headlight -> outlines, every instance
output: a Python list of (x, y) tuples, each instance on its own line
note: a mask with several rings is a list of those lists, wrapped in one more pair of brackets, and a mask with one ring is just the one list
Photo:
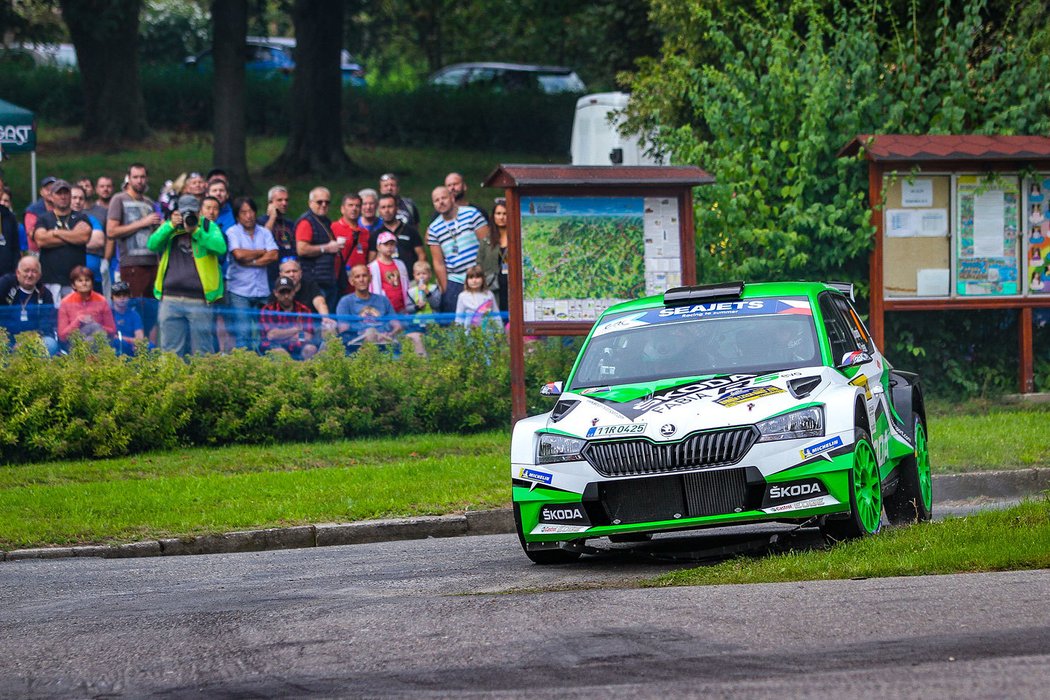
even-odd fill
[(758, 442), (805, 438), (820, 437), (824, 435), (823, 407), (811, 407), (777, 416), (761, 422), (756, 425), (761, 435)]
[(536, 460), (538, 464), (542, 464), (567, 461), (580, 459), (580, 452), (586, 444), (585, 440), (554, 434), (545, 433), (539, 436)]

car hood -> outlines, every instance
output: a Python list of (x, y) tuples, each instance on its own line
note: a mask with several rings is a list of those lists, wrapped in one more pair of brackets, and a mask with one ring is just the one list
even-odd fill
[(812, 367), (760, 375), (736, 374), (709, 377), (666, 380), (658, 382), (582, 389), (564, 393), (547, 419), (547, 429), (589, 439), (600, 439), (645, 436), (657, 441), (678, 439), (695, 431), (751, 424), (819, 400), (818, 396), (833, 382), (837, 373), (829, 367)]

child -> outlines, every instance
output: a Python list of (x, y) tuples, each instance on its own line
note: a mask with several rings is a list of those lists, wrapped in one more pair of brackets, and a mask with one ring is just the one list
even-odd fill
[(440, 308), (441, 296), (440, 289), (437, 284), (431, 282), (432, 274), (430, 264), (424, 260), (417, 260), (413, 266), (413, 281), (408, 289), (409, 297), (412, 303), (416, 308), (416, 313), (433, 314)]
[(469, 268), (466, 273), (465, 287), (458, 297), (456, 312), (456, 323), (466, 327), (479, 326), (484, 324), (487, 320), (494, 321), (499, 326), (498, 316), (499, 310), (496, 300), (492, 292), (488, 290), (484, 272), (480, 266), (476, 265)]
[(113, 283), (111, 291), (112, 299), (112, 312), (117, 332), (114, 342), (114, 347), (117, 352), (131, 355), (135, 355), (135, 342), (144, 338), (144, 332), (141, 317), (137, 311), (130, 307), (130, 287), (125, 281)]
[(113, 316), (104, 297), (93, 290), (93, 272), (85, 266), (79, 265), (71, 270), (70, 275), (73, 291), (63, 299), (59, 307), (58, 322), (58, 337), (64, 344), (75, 331), (88, 338), (101, 333), (113, 337), (116, 332)]

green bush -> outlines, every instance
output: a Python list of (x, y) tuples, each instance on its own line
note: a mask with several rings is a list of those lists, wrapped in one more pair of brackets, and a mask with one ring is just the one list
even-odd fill
[[(117, 357), (108, 346), (75, 341), (68, 355), (48, 359), (41, 344), (30, 335), (12, 352), (0, 336), (0, 416), (0, 463), (121, 455), (195, 445), (260, 444), (435, 432), (468, 432), (510, 425), (508, 348), (503, 335), (477, 330), (465, 332), (458, 328), (432, 330), (426, 337), (430, 358), (418, 358), (407, 346), (398, 358), (370, 346), (347, 358), (338, 344), (331, 344), (308, 363), (273, 355), (261, 356), (244, 351), (183, 359), (161, 351), (145, 351), (135, 358)], [(533, 411), (550, 410), (537, 394), (543, 382), (566, 377), (576, 350), (554, 340), (532, 346), (527, 359), (527, 386)]]
[[(361, 142), (397, 145), (476, 149), (512, 148), (516, 151), (547, 154), (568, 151), (576, 96), (529, 93), (499, 94), (485, 91), (436, 89), (426, 86), (406, 92), (346, 88), (343, 96), (347, 122), (344, 134)], [(140, 73), (149, 124), (152, 128), (185, 131), (206, 131), (212, 128), (212, 75), (176, 64), (145, 65)], [(57, 124), (75, 126), (83, 122), (84, 102), (78, 73), (49, 68), (8, 70), (0, 63), (0, 92), (4, 99), (34, 111), (37, 117)], [(272, 135), (288, 133), (290, 126), (291, 80), (285, 77), (248, 75), (246, 91), (246, 124), (250, 134)]]

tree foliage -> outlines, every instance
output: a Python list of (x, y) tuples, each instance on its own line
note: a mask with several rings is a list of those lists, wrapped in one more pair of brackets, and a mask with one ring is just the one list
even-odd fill
[(786, 3), (761, 2), (749, 10), (693, 0), (653, 0), (653, 16), (665, 33), (661, 57), (641, 60), (638, 72), (625, 78), (634, 92), (629, 127), (653, 131), (655, 145), (681, 163), (697, 164), (716, 175), (718, 183), (698, 189), (696, 204), (699, 277), (704, 280), (742, 279), (837, 278), (864, 280), (873, 231), (869, 221), (866, 168), (835, 155), (854, 135), (876, 133), (1043, 133), (1050, 127), (1050, 95), (1043, 84), (1050, 61), (1034, 42), (1039, 35), (1023, 32), (1035, 19), (1010, 12), (991, 21), (986, 1), (939, 2), (934, 13), (912, 2), (902, 14), (899, 3), (796, 0)]

